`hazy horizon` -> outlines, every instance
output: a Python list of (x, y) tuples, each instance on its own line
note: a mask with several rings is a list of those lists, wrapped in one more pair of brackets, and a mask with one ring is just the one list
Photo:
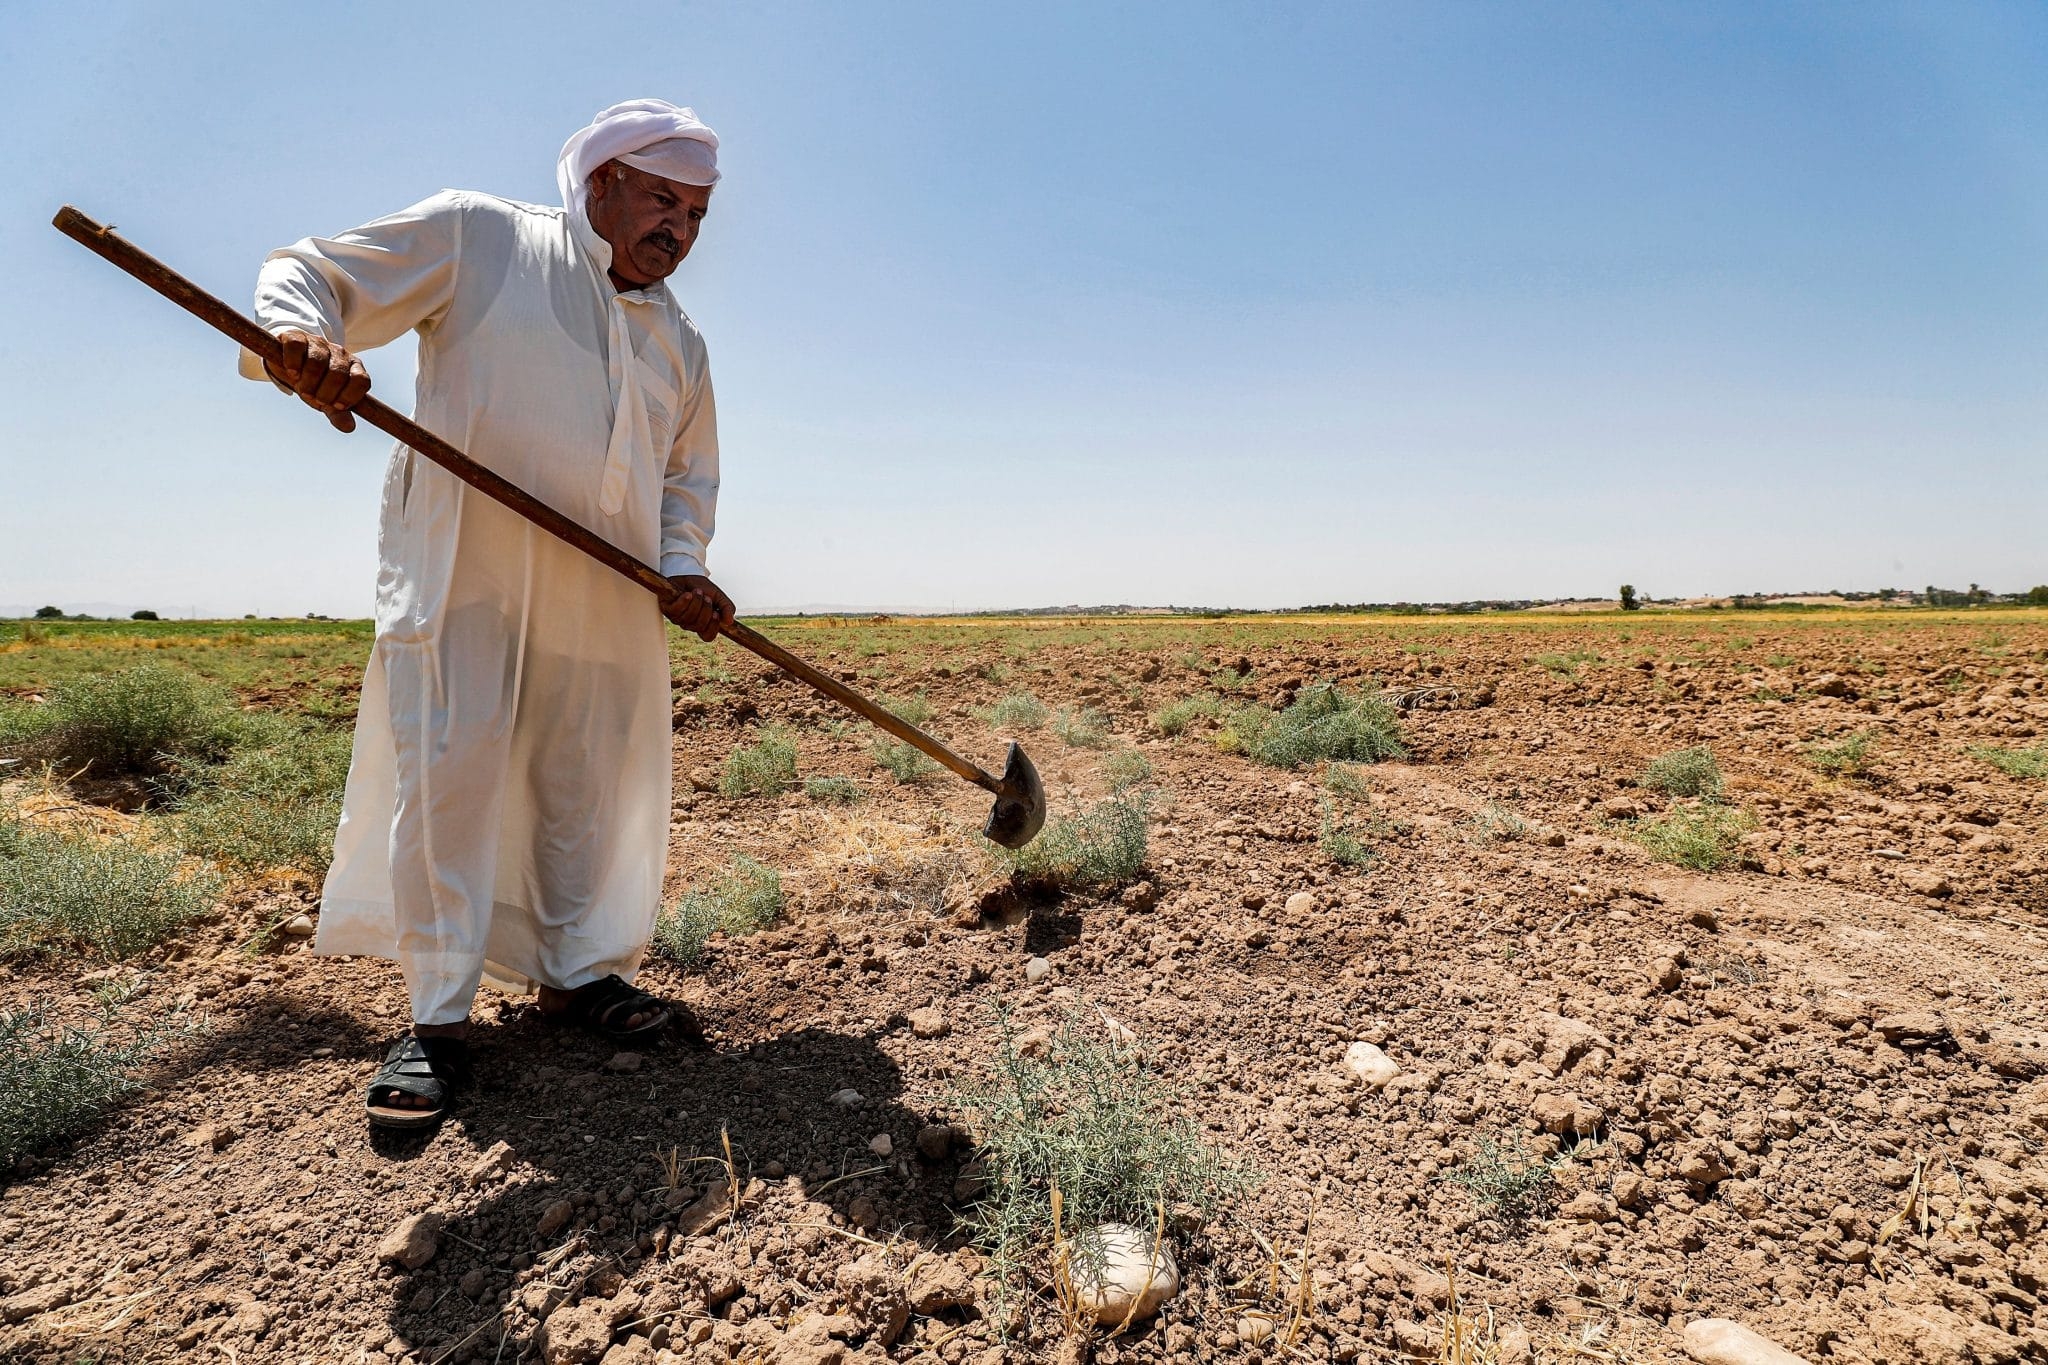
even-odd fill
[[(335, 435), (314, 414), (234, 374), (231, 347), (47, 226), (69, 201), (241, 307), (265, 252), (458, 186), (550, 203), (559, 143), (602, 104), (650, 93), (692, 104), (723, 136), (726, 178), (676, 291), (708, 338), (721, 416), (725, 482), (710, 568), (746, 610), (827, 601), (946, 611), (1071, 602), (1241, 605), (1610, 596), (1623, 581), (1661, 597), (1977, 582), (2014, 592), (2048, 579), (2048, 383), (2048, 10), (2026, 5), (1393, 7), (1340, 4), (966, 7), (581, 8), (361, 5), (334, 13), (26, 2), (0, 18), (0, 104), (17, 136), (0, 209), (0, 596), (19, 604), (116, 603), (213, 615), (368, 614), (385, 437)], [(381, 397), (409, 407), (412, 358), (405, 345), (366, 354)], [(319, 140), (282, 133), (305, 71), (323, 72)]]

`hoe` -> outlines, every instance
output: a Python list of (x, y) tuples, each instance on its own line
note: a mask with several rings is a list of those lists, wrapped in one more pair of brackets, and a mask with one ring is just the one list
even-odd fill
[[(1040, 777), (1022, 748), (1012, 741), (1002, 776), (994, 776), (930, 736), (736, 620), (720, 633), (939, 762), (953, 773), (995, 795), (984, 830), (987, 839), (1013, 850), (1031, 842), (1043, 825), (1046, 808)], [(356, 416), (393, 437), (474, 488), (653, 593), (667, 616), (672, 614), (680, 595), (663, 575), (532, 496), (373, 397), (367, 397), (353, 409)], [(281, 344), (263, 329), (113, 232), (66, 205), (52, 222), (62, 232), (269, 362), (281, 359)]]

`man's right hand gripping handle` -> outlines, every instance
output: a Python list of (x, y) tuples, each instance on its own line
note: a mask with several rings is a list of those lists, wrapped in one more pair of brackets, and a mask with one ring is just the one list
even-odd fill
[(282, 364), (265, 364), (271, 378), (291, 389), (309, 405), (323, 412), (338, 430), (351, 433), (357, 424), (350, 410), (368, 394), (372, 382), (362, 362), (343, 347), (297, 329), (287, 329), (276, 334), (283, 348)]

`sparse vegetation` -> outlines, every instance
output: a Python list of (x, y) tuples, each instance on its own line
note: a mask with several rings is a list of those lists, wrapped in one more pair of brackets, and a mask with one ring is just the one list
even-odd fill
[(1197, 720), (1214, 720), (1220, 716), (1221, 706), (1217, 698), (1205, 695), (1183, 699), (1153, 712), (1150, 718), (1153, 726), (1163, 735), (1174, 737), (1181, 735)]
[(53, 686), (45, 704), (0, 703), (0, 748), (51, 761), (70, 771), (86, 769), (97, 777), (120, 773), (155, 773), (179, 758), (218, 759), (232, 745), (237, 714), (231, 695), (187, 670), (156, 662), (110, 672), (79, 675)]
[(1734, 863), (1742, 837), (1755, 823), (1747, 813), (1725, 805), (1704, 801), (1696, 804), (1679, 806), (1662, 815), (1636, 821), (1628, 835), (1658, 859), (1697, 871), (1712, 872)]
[(14, 956), (79, 948), (101, 958), (125, 959), (140, 955), (210, 909), (221, 888), (220, 878), (206, 871), (184, 867), (177, 853), (152, 849), (136, 839), (102, 838), (90, 832), (32, 828), (5, 810), (0, 810), (0, 954)]
[(1235, 749), (1268, 766), (1291, 769), (1322, 759), (1372, 763), (1406, 755), (1396, 710), (1376, 693), (1352, 694), (1332, 683), (1319, 683), (1303, 689), (1289, 706), (1277, 713), (1264, 706), (1246, 707), (1232, 714), (1225, 729)]
[(1144, 865), (1148, 849), (1150, 801), (1145, 793), (1125, 792), (1101, 802), (1082, 814), (1051, 820), (1035, 841), (1018, 850), (995, 849), (995, 856), (1019, 876), (1047, 879), (1067, 889), (1102, 889), (1128, 882)]
[(1109, 782), (1113, 792), (1122, 793), (1151, 780), (1154, 774), (1153, 767), (1146, 757), (1134, 749), (1124, 749), (1111, 754), (1102, 761), (1102, 773)]
[(796, 749), (788, 736), (778, 729), (767, 728), (760, 731), (755, 744), (738, 747), (729, 754), (719, 781), (720, 794), (729, 797), (754, 796), (775, 796), (791, 790), (797, 783)]
[(1438, 1178), (1466, 1189), (1483, 1212), (1513, 1225), (1547, 1209), (1555, 1190), (1556, 1171), (1566, 1160), (1545, 1161), (1528, 1153), (1518, 1134), (1507, 1148), (1494, 1136), (1483, 1136), (1474, 1155)]
[(737, 936), (756, 932), (773, 924), (782, 912), (784, 901), (780, 872), (741, 854), (730, 868), (702, 890), (692, 889), (662, 915), (655, 926), (655, 947), (678, 962), (689, 966), (700, 959), (708, 939), (715, 931)]
[(909, 743), (897, 741), (878, 731), (870, 741), (869, 752), (876, 762), (893, 776), (899, 784), (911, 784), (921, 781), (937, 772), (938, 764)]
[(816, 803), (831, 805), (848, 805), (857, 802), (861, 796), (861, 789), (853, 778), (842, 776), (805, 778), (803, 789), (807, 798)]
[(997, 1004), (1000, 1046), (990, 1073), (955, 1096), (981, 1150), (976, 1164), (985, 1191), (967, 1215), (967, 1226), (988, 1253), (998, 1283), (1010, 1290), (1049, 1248), (1106, 1221), (1153, 1229), (1168, 1209), (1188, 1204), (1208, 1215), (1253, 1184), (1250, 1173), (1204, 1142), (1198, 1125), (1172, 1113), (1180, 1095), (1151, 1069), (1136, 1046), (1093, 1034), (1077, 1017), (1068, 1017), (1039, 1055), (1024, 1055), (1009, 1015)]
[(219, 765), (181, 765), (177, 772), (182, 788), (173, 822), (180, 841), (188, 850), (245, 872), (291, 867), (315, 878), (328, 868), (351, 756), (351, 735), (345, 732), (283, 716), (249, 717), (241, 746)]
[(1051, 720), (1051, 731), (1068, 747), (1098, 749), (1106, 747), (1109, 742), (1108, 718), (1094, 707), (1074, 708), (1060, 707)]
[(1724, 777), (1715, 758), (1706, 746), (1697, 746), (1667, 753), (1655, 759), (1647, 766), (1640, 779), (1641, 786), (1677, 797), (1719, 799), (1724, 789)]
[(1467, 841), (1483, 848), (1497, 842), (1515, 842), (1526, 838), (1531, 831), (1528, 822), (1511, 810), (1495, 801), (1488, 801), (1472, 818), (1466, 829)]
[(1335, 802), (1326, 799), (1322, 805), (1318, 848), (1332, 861), (1344, 866), (1359, 868), (1370, 866), (1377, 856), (1376, 851), (1361, 835), (1359, 830), (1344, 820)]
[(138, 1087), (132, 1070), (160, 1047), (171, 1030), (147, 1029), (125, 1042), (115, 1042), (110, 1009), (90, 1028), (65, 1027), (53, 1021), (49, 1004), (37, 1001), (22, 1010), (0, 1013), (0, 1169), (11, 1169), (19, 1159), (55, 1142), (79, 1134), (122, 1097)]
[(1045, 724), (1050, 714), (1049, 709), (1034, 695), (1026, 690), (1004, 695), (986, 715), (987, 722), (1000, 731), (1014, 732), (1038, 729)]
[(1862, 775), (1868, 768), (1872, 737), (1868, 732), (1859, 731), (1827, 743), (1818, 744), (1806, 750), (1807, 761), (1817, 770), (1830, 776), (1849, 777)]
[(928, 724), (935, 714), (927, 695), (921, 691), (907, 697), (876, 696), (877, 702), (899, 718), (914, 726), (922, 727)]
[(1968, 751), (1970, 756), (1993, 766), (2010, 776), (2021, 778), (2048, 779), (2048, 745), (2024, 749), (2004, 749), (1993, 746), (1973, 746)]
[(1575, 677), (1581, 665), (1602, 663), (1601, 656), (1594, 652), (1577, 649), (1563, 652), (1547, 652), (1536, 655), (1533, 662), (1549, 671), (1562, 675)]
[(1368, 785), (1359, 769), (1349, 764), (1333, 762), (1325, 766), (1324, 785), (1327, 791), (1337, 798), (1348, 801), (1361, 799), (1368, 794)]

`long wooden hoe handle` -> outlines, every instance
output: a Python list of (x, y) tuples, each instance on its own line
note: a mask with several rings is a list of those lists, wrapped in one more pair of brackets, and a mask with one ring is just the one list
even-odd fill
[[(482, 465), (371, 395), (352, 408), (356, 417), (391, 436), (475, 489), (653, 593), (666, 615), (682, 594), (664, 575)], [(272, 364), (282, 363), (282, 344), (266, 330), (104, 226), (66, 204), (53, 218), (55, 228)], [(931, 757), (961, 777), (992, 792), (1000, 792), (1000, 781), (930, 736), (736, 620), (721, 633)]]

